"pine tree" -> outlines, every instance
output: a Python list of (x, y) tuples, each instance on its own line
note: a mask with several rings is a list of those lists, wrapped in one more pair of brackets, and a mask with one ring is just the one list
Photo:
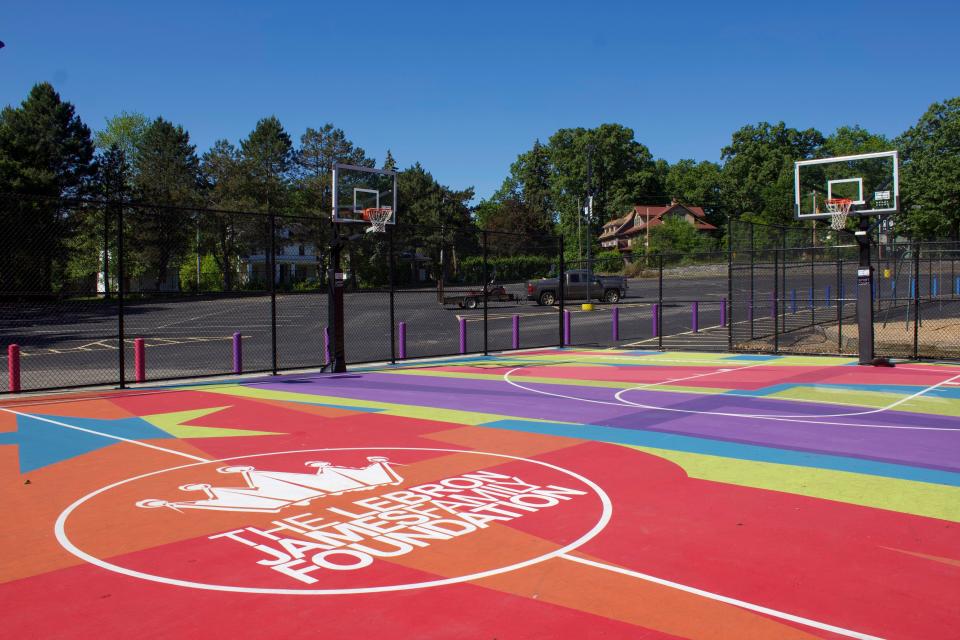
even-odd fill
[[(63, 101), (50, 84), (41, 83), (34, 86), (19, 108), (7, 107), (0, 114), (0, 192), (17, 192), (56, 198), (81, 196), (89, 189), (95, 170), (90, 130), (76, 115), (72, 104)], [(0, 227), (8, 237), (19, 239), (0, 254), (0, 291), (24, 291), (47, 292), (61, 285), (65, 261), (65, 242), (72, 234), (75, 220), (53, 200), (41, 199), (9, 198), (0, 203)]]
[(157, 291), (166, 280), (168, 269), (173, 260), (183, 257), (195, 232), (193, 217), (185, 208), (199, 204), (199, 161), (185, 129), (158, 117), (146, 130), (138, 147), (133, 184), (137, 198), (148, 206), (133, 210), (128, 228), (132, 240), (131, 247), (154, 277)]

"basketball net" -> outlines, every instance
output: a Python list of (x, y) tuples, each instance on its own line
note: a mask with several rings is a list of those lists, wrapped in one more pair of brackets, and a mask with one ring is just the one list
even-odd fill
[(853, 200), (845, 198), (835, 198), (826, 200), (826, 206), (831, 215), (831, 228), (837, 231), (845, 229), (847, 220)]
[(368, 233), (374, 232), (381, 233), (386, 231), (386, 226), (390, 221), (392, 214), (392, 207), (382, 207), (380, 208), (367, 208), (363, 210), (363, 220), (370, 222), (370, 227), (365, 231)]

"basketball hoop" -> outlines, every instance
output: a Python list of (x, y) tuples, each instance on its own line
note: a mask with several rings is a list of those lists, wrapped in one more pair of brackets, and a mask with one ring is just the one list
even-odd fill
[(826, 200), (826, 206), (831, 215), (831, 228), (837, 231), (845, 229), (847, 220), (853, 201), (847, 198), (834, 198)]
[(381, 233), (386, 231), (386, 226), (389, 222), (392, 216), (393, 210), (391, 207), (381, 207), (377, 208), (367, 208), (363, 210), (363, 219), (370, 223), (370, 227), (365, 231), (368, 233), (372, 232)]

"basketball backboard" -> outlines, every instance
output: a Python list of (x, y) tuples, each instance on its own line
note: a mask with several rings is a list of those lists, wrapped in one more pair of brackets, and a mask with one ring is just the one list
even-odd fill
[(795, 162), (795, 213), (798, 218), (831, 218), (827, 205), (827, 200), (846, 199), (852, 201), (849, 214), (859, 216), (897, 213), (899, 209), (899, 167), (897, 151), (881, 152), (801, 161)]
[(369, 223), (364, 217), (364, 210), (389, 208), (393, 211), (387, 224), (395, 224), (397, 208), (397, 181), (396, 172), (392, 171), (344, 164), (335, 164), (333, 170), (332, 218), (335, 222), (350, 223)]

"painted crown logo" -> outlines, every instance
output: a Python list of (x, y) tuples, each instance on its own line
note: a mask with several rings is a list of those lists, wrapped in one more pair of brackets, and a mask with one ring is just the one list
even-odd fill
[(137, 506), (143, 508), (199, 509), (203, 510), (276, 513), (289, 506), (304, 506), (317, 498), (350, 492), (370, 490), (380, 486), (398, 484), (404, 480), (390, 467), (388, 457), (373, 456), (367, 458), (369, 465), (359, 468), (335, 466), (327, 462), (308, 461), (304, 466), (316, 468), (316, 473), (303, 473), (272, 471), (259, 471), (253, 466), (230, 466), (217, 468), (218, 473), (241, 475), (247, 486), (237, 487), (217, 487), (204, 483), (181, 485), (181, 491), (203, 491), (206, 497), (202, 499), (172, 502), (153, 498), (137, 501)]

